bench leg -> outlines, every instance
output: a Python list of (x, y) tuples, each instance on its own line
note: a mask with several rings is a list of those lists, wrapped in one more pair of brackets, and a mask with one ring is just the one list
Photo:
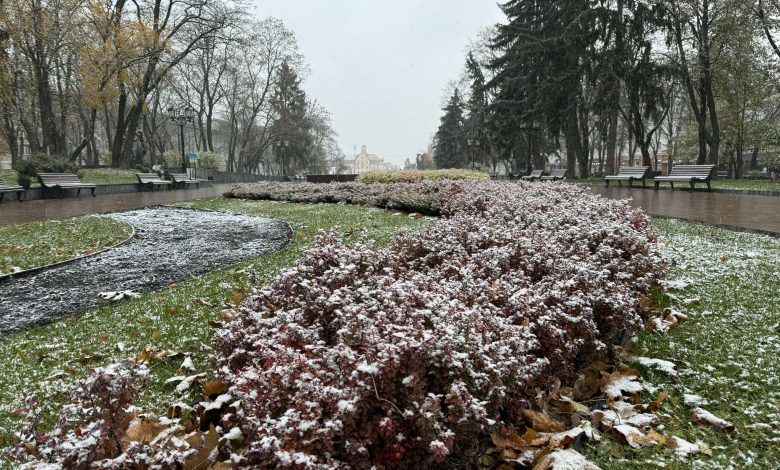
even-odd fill
[(692, 180), (690, 183), (690, 191), (693, 192), (695, 188), (695, 181)]
[(711, 192), (711, 185), (709, 180), (706, 181), (707, 187), (707, 191), (710, 192)]
[(95, 192), (96, 188), (89, 188), (91, 189), (92, 197), (96, 197)]
[(656, 181), (654, 181), (654, 190), (658, 191), (659, 187), (660, 182)]
[(2, 202), (4, 197), (5, 192), (4, 194), (4, 192), (0, 192), (0, 202)]
[(77, 198), (81, 197), (80, 196), (80, 192), (81, 188), (77, 188)]
[(674, 191), (674, 184), (671, 180), (670, 182), (671, 190)]
[(606, 187), (609, 187), (609, 180), (606, 180), (605, 178)]
[(23, 191), (18, 191), (17, 194), (18, 202), (22, 203), (22, 199)]

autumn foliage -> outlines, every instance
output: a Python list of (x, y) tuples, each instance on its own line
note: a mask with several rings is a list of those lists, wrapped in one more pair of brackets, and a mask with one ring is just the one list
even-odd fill
[[(403, 234), (382, 250), (363, 239), (349, 240), (337, 233), (322, 233), (295, 266), (246, 299), (236, 318), (218, 333), (211, 358), (221, 380), (229, 385), (229, 395), (242, 398), (242, 409), (228, 418), (227, 426), (240, 426), (249, 447), (242, 457), (246, 464), (304, 468), (422, 466), (444, 461), (468, 438), (503, 425), (520, 422), (535, 393), (559, 383), (571, 383), (581, 369), (609, 354), (611, 345), (642, 325), (637, 311), (639, 299), (656, 280), (664, 265), (655, 248), (655, 236), (645, 216), (623, 202), (609, 201), (567, 184), (452, 183), (389, 185), (386, 192), (431, 200), (429, 211), (446, 217), (421, 232)], [(296, 199), (354, 193), (356, 184), (296, 185)], [(263, 195), (290, 190), (286, 185), (256, 185)], [(381, 200), (373, 186), (364, 185), (369, 196)], [(252, 185), (243, 186), (242, 195), (251, 192)]]

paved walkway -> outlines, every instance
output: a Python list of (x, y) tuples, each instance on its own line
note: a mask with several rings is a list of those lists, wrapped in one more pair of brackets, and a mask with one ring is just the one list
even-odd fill
[(94, 197), (82, 194), (81, 198), (71, 197), (60, 199), (54, 199), (25, 201), (21, 203), (14, 201), (0, 203), (0, 226), (23, 222), (66, 218), (80, 215), (115, 212), (187, 200), (220, 196), (234, 185), (222, 184), (198, 189), (179, 189), (117, 194)]
[(776, 197), (706, 192), (681, 190), (672, 191), (635, 188), (630, 190), (626, 188), (591, 187), (594, 193), (617, 199), (632, 198), (632, 206), (641, 208), (650, 214), (691, 220), (713, 225), (765, 233), (775, 236), (780, 236), (780, 198)]
[[(663, 190), (592, 187), (594, 193), (617, 199), (632, 198), (632, 205), (643, 209), (650, 214), (692, 220), (714, 225), (755, 231), (780, 236), (780, 198), (776, 197), (721, 193), (710, 193), (699, 191), (692, 193), (686, 190), (669, 191)], [(26, 201), (22, 203), (8, 202), (0, 204), (0, 225), (7, 225), (26, 221), (56, 219), (88, 214), (115, 212), (186, 200), (219, 196), (231, 188), (231, 183), (201, 189), (157, 191), (89, 197)]]

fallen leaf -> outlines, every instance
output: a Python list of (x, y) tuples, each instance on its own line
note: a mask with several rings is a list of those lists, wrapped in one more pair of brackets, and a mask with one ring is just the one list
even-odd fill
[(729, 433), (735, 431), (735, 427), (733, 424), (718, 417), (706, 410), (697, 407), (697, 408), (692, 409), (693, 422), (702, 425), (711, 426), (725, 431)]
[(206, 381), (203, 386), (203, 392), (205, 396), (211, 399), (223, 394), (227, 391), (227, 386), (223, 381)]
[(238, 290), (234, 290), (231, 295), (231, 300), (233, 304), (238, 305), (244, 300), (245, 296), (245, 292), (243, 291)]
[(499, 452), (509, 449), (521, 449), (527, 446), (527, 443), (515, 432), (495, 432), (491, 434), (491, 439), (494, 445)]
[[(206, 373), (201, 373), (199, 374), (191, 375), (183, 378), (180, 382), (175, 389), (177, 393), (182, 393), (190, 388), (191, 385), (200, 380), (206, 377)], [(168, 383), (168, 381), (165, 382)]]
[(612, 428), (613, 433), (621, 439), (625, 443), (634, 448), (654, 446), (665, 442), (665, 438), (661, 435), (652, 429), (646, 434), (639, 429), (633, 426), (625, 424), (621, 424)]
[(538, 432), (561, 432), (567, 429), (563, 423), (553, 419), (545, 413), (535, 411), (528, 409), (523, 409), (522, 412), (524, 418), (531, 428)]
[(227, 321), (231, 321), (236, 318), (237, 312), (235, 309), (224, 309), (219, 312), (220, 317), (224, 320)]
[(659, 393), (659, 394), (657, 398), (649, 405), (649, 409), (652, 411), (658, 411), (661, 407), (663, 403), (668, 396), (668, 390), (664, 390)]
[(137, 442), (147, 444), (151, 442), (156, 436), (166, 428), (164, 425), (160, 424), (156, 416), (151, 413), (146, 415), (140, 415), (134, 418), (130, 423), (121, 441), (121, 446), (123, 450), (127, 450), (131, 443)]
[(610, 374), (604, 381), (602, 390), (607, 396), (610, 401), (625, 396), (632, 398), (636, 397), (641, 391), (645, 390), (645, 386), (641, 383), (638, 371), (627, 368), (622, 368)]
[(198, 431), (194, 433), (185, 439), (191, 447), (198, 450), (198, 452), (185, 460), (184, 466), (184, 470), (200, 470), (207, 469), (212, 462), (213, 464), (212, 452), (218, 445), (219, 439), (219, 435), (212, 425), (206, 433)]
[(534, 470), (601, 470), (598, 466), (589, 461), (577, 451), (572, 449), (555, 449), (537, 459), (532, 468)]
[(700, 450), (698, 444), (691, 443), (681, 438), (674, 436), (670, 436), (667, 440), (666, 444), (668, 448), (675, 451), (679, 455), (683, 456), (687, 456), (693, 453), (698, 453)]

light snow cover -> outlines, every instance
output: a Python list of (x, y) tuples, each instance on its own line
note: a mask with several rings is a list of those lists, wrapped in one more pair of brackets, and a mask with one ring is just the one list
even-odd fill
[[(576, 379), (578, 365), (605, 356), (615, 337), (641, 327), (637, 301), (662, 274), (664, 265), (646, 216), (625, 203), (592, 196), (586, 189), (560, 184), (428, 182), (414, 184), (370, 185), (355, 183), (321, 185), (301, 184), (244, 184), (233, 191), (234, 196), (311, 202), (336, 201), (401, 208), (443, 217), (419, 233), (402, 234), (381, 250), (365, 239), (347, 244), (338, 232), (320, 233), (296, 265), (247, 298), (234, 321), (218, 332), (212, 360), (233, 394), (240, 397), (243, 389), (257, 392), (251, 401), (244, 399), (244, 413), (238, 417), (249, 447), (244, 456), (250, 462), (287, 461), (295, 451), (313, 453), (312, 468), (418, 464), (425, 454), (432, 464), (443, 459), (461, 434), (488, 429), (502, 413), (514, 413), (529, 402), (523, 390), (558, 379), (565, 383)], [(614, 384), (621, 392), (640, 389), (641, 383)]]
[(656, 358), (640, 357), (634, 357), (629, 359), (633, 362), (636, 362), (643, 366), (657, 370), (671, 377), (676, 377), (678, 373), (677, 370), (677, 366), (673, 362)]

